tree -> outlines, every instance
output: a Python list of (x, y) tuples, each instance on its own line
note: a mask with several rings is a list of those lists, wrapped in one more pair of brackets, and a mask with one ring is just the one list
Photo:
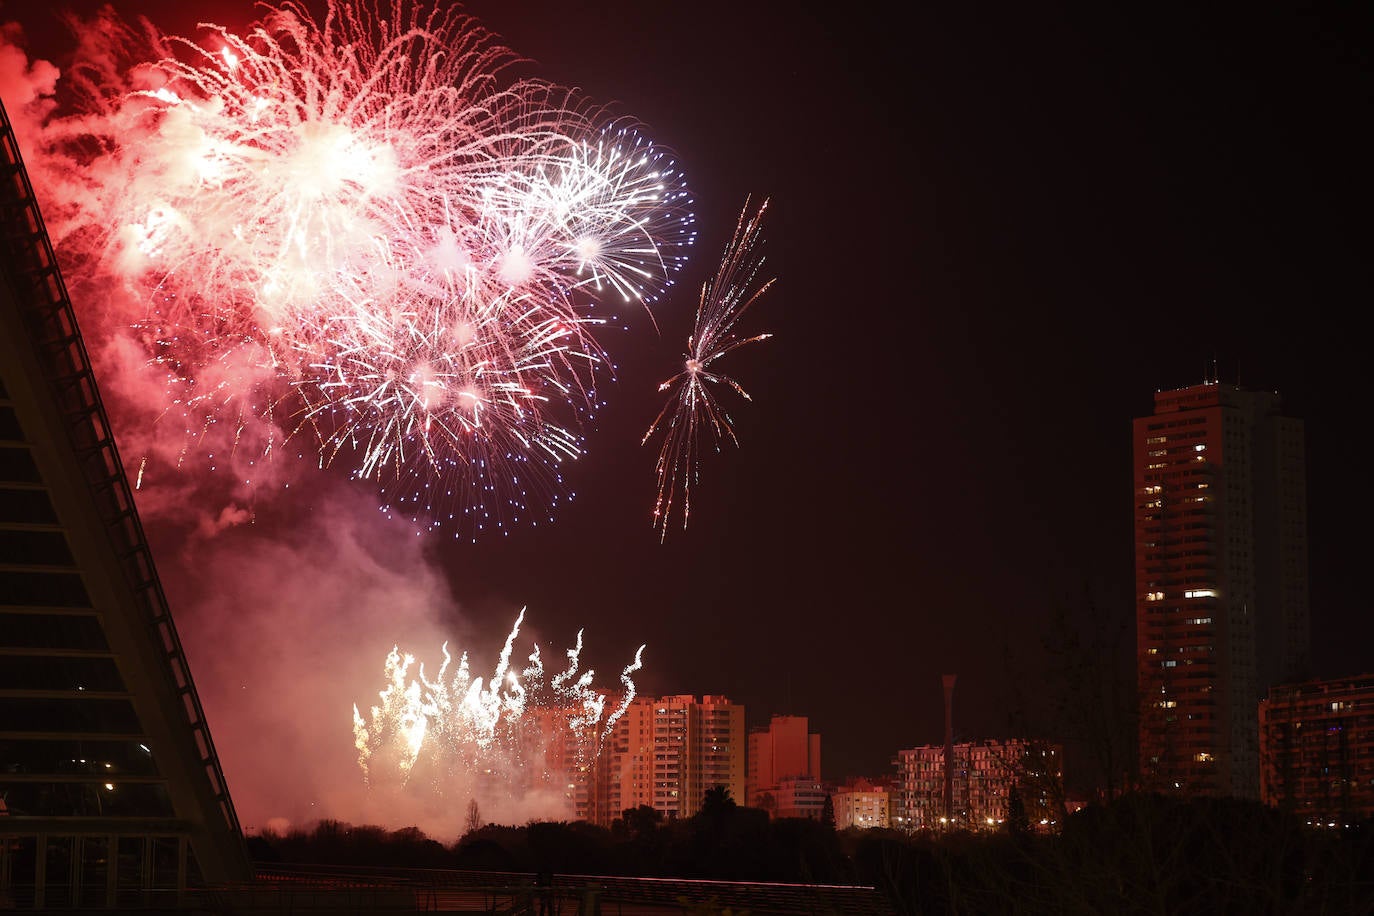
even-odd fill
[(465, 835), (473, 833), (481, 829), (483, 825), (479, 807), (477, 800), (474, 798), (469, 801), (465, 823)]
[(1030, 829), (1030, 821), (1024, 801), (1022, 797), (1019, 784), (1012, 787), (1008, 797), (1008, 807), (1005, 828), (1008, 833), (1019, 836), (1027, 834)]
[(714, 786), (706, 791), (703, 800), (701, 814), (709, 818), (727, 815), (737, 807), (737, 803), (733, 798), (729, 788), (723, 784)]
[(633, 808), (625, 809), (622, 813), (622, 819), (626, 832), (631, 839), (638, 840), (653, 836), (662, 820), (662, 813), (648, 805), (640, 805)]
[(1032, 693), (1019, 695), (1019, 714), (1012, 715), (1011, 727), (1033, 735), (1056, 736), (1079, 772), (1079, 788), (1092, 788), (1109, 801), (1121, 795), (1133, 781), (1138, 710), (1134, 666), (1134, 617), (1118, 609), (1115, 613), (1097, 603), (1086, 593), (1074, 607), (1067, 601), (1055, 605), (1041, 640), (1046, 659), (1041, 670), (1026, 670), (1018, 664), (1019, 656), (1008, 655), (1008, 665), (1018, 683), (1035, 686)]
[(833, 799), (831, 794), (827, 793), (824, 800), (821, 816), (821, 822), (823, 826), (829, 830), (835, 830), (836, 826), (836, 822)]

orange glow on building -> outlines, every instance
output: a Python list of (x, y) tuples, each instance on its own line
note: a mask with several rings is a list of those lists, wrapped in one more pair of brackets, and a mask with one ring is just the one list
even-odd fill
[(823, 805), (824, 791), (821, 785), (820, 735), (809, 732), (809, 721), (805, 716), (773, 715), (767, 727), (758, 727), (751, 730), (748, 737), (748, 805), (768, 810), (774, 817), (819, 816), (819, 807), (812, 813), (812, 800), (818, 791)]
[(617, 722), (598, 761), (597, 798), (592, 808), (597, 822), (607, 824), (629, 809), (647, 804), (667, 819), (692, 816), (700, 810), (707, 790), (724, 785), (738, 803), (745, 795), (745, 754), (744, 707), (722, 696), (704, 695), (698, 700), (692, 695), (676, 695), (655, 699), (637, 698)]

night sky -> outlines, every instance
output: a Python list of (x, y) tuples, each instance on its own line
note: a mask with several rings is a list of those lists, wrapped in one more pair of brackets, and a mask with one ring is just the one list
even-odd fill
[[(609, 676), (646, 643), (641, 693), (722, 693), (746, 705), (751, 725), (775, 713), (805, 714), (822, 737), (825, 777), (886, 773), (896, 749), (943, 740), (940, 674), (956, 672), (956, 737), (999, 737), (1044, 661), (1039, 645), (1055, 607), (1129, 627), (1132, 614), (1130, 419), (1151, 411), (1153, 391), (1220, 379), (1278, 392), (1307, 428), (1313, 646), (1318, 676), (1374, 673), (1374, 618), (1358, 575), (1370, 547), (1366, 521), (1374, 512), (1360, 459), (1368, 411), (1365, 311), (1369, 308), (1371, 24), (1355, 4), (1318, 13), (1152, 7), (1134, 15), (1109, 7), (909, 5), (898, 20), (862, 4), (815, 12), (810, 4), (481, 1), (465, 8), (531, 61), (526, 69), (638, 118), (681, 162), (697, 202), (698, 244), (673, 293), (654, 309), (663, 337), (643, 326), (603, 339), (619, 361), (618, 382), (569, 480), (578, 497), (553, 523), (473, 545), (428, 537), (424, 555), (446, 574), (468, 638), (497, 646), (522, 605), (556, 649), (584, 626), (590, 659)], [(763, 274), (779, 278), (739, 329), (777, 335), (731, 355), (728, 371), (754, 398), (733, 410), (742, 444), (706, 461), (687, 531), (670, 530), (664, 545), (651, 527), (654, 451), (638, 442), (661, 403), (656, 384), (676, 371), (697, 299), (748, 197), (769, 199)], [(139, 4), (169, 31), (191, 28), (184, 4)], [(197, 13), (231, 25), (253, 18), (249, 5), (216, 0)], [(262, 523), (291, 527), (307, 540), (319, 519), (308, 511), (264, 514)], [(0, 19), (21, 19), (36, 43), (45, 26), (25, 4), (3, 3)]]

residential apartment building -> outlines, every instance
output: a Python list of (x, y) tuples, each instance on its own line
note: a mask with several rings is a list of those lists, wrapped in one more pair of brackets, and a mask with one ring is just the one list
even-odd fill
[(1258, 703), (1269, 687), (1306, 678), (1310, 648), (1303, 423), (1282, 414), (1279, 395), (1210, 382), (1155, 394), (1153, 414), (1133, 421), (1133, 463), (1140, 769), (1147, 788), (1185, 793), (1259, 798)]
[(1261, 799), (1267, 804), (1296, 813), (1309, 823), (1337, 826), (1374, 817), (1374, 674), (1355, 677), (1299, 683), (1271, 688), (1266, 699), (1259, 704)]
[[(798, 806), (793, 803), (799, 801), (804, 809), (810, 804), (806, 801), (815, 790), (809, 783), (821, 784), (820, 734), (810, 733), (808, 719), (802, 716), (774, 715), (767, 726), (751, 729), (748, 738), (748, 772), (746, 801), (749, 806), (763, 808), (778, 816), (797, 816), (782, 813), (781, 806), (793, 811)], [(788, 805), (780, 806), (785, 782)]]
[(888, 786), (859, 778), (836, 788), (832, 794), (835, 819), (837, 829), (855, 828), (864, 829), (887, 829), (890, 825), (890, 795)]
[(962, 742), (951, 745), (952, 808), (945, 808), (945, 746), (929, 745), (899, 751), (895, 759), (896, 773), (892, 789), (891, 826), (908, 832), (951, 829), (981, 831), (998, 828), (1008, 817), (1013, 791), (1018, 794), (1030, 821), (1048, 829), (1057, 826), (1062, 816), (1062, 747), (1050, 743), (1020, 739)]
[(808, 776), (783, 777), (771, 791), (764, 795), (772, 800), (765, 806), (772, 818), (804, 818), (819, 820), (823, 816), (826, 798), (830, 795), (828, 787), (819, 779)]
[(629, 808), (648, 805), (667, 818), (690, 817), (700, 810), (707, 790), (723, 785), (738, 802), (745, 794), (745, 750), (744, 707), (718, 695), (675, 695), (655, 699), (637, 698), (618, 720), (597, 762), (596, 799), (591, 808), (598, 823), (609, 823)]
[(690, 816), (699, 811), (707, 791), (717, 786), (724, 786), (737, 801), (745, 795), (745, 752), (744, 707), (722, 696), (704, 694), (698, 702), (692, 695), (660, 697), (654, 708), (653, 807), (669, 818)]
[(593, 820), (595, 816), (596, 786), (597, 735), (572, 725), (582, 710), (576, 707), (533, 706), (526, 709), (521, 717), (519, 738), (515, 751), (519, 765), (513, 774), (507, 774), (507, 792), (519, 794), (534, 792), (546, 800), (545, 817), (558, 820)]
[(628, 809), (653, 805), (653, 762), (655, 700), (649, 698), (637, 698), (628, 705), (603, 743), (595, 765), (595, 798), (591, 820), (607, 827)]

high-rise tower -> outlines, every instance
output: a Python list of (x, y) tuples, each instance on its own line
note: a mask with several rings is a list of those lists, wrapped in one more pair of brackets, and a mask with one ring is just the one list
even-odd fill
[(1310, 642), (1308, 605), (1305, 461), (1302, 421), (1282, 415), (1279, 395), (1215, 382), (1155, 394), (1154, 414), (1133, 420), (1134, 519), (1141, 775), (1149, 789), (1258, 798), (1258, 704), (1270, 686), (1307, 676)]
[(592, 809), (597, 822), (608, 825), (628, 809), (649, 806), (667, 819), (690, 817), (700, 811), (708, 791), (723, 785), (737, 803), (745, 797), (745, 754), (744, 707), (718, 695), (675, 695), (656, 698), (637, 697), (625, 710), (609, 734), (596, 763), (596, 795)]
[(189, 884), (247, 879), (252, 869), (186, 660), (145, 539), (79, 329), (9, 123), (0, 106), (0, 907), (135, 909), (174, 905)]

